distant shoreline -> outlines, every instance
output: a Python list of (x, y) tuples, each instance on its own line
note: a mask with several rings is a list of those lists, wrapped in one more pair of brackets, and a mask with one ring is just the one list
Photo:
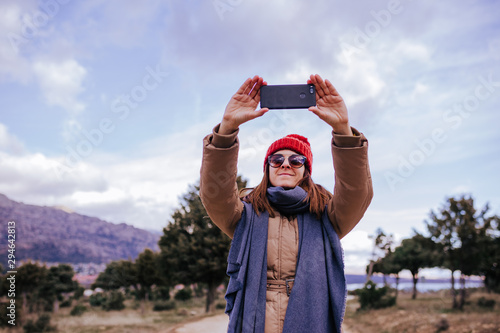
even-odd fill
[[(431, 279), (421, 277), (417, 283), (417, 292), (423, 292), (436, 291), (440, 290), (451, 289), (451, 280), (445, 278)], [(360, 275), (346, 274), (347, 289), (350, 291), (361, 288), (363, 287), (366, 281), (366, 275)], [(483, 281), (478, 277), (472, 277), (466, 280), (466, 288), (478, 288), (484, 286)], [(398, 286), (398, 290), (413, 290), (413, 281), (409, 278), (400, 278)], [(379, 286), (384, 286), (384, 278), (380, 275), (374, 275), (371, 280)], [(396, 279), (389, 275), (386, 279), (388, 285), (393, 288), (396, 288)], [(461, 286), (459, 280), (455, 279), (455, 288), (460, 290)]]

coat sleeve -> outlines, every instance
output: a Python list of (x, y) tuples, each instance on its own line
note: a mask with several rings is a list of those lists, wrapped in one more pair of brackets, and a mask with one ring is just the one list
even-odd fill
[(217, 125), (211, 134), (206, 136), (203, 140), (203, 152), (202, 163), (200, 173), (200, 197), (207, 212), (212, 221), (225, 233), (232, 238), (238, 221), (241, 217), (243, 210), (243, 204), (239, 197), (239, 193), (236, 181), (237, 175), (237, 163), (239, 146), (239, 142), (237, 137), (238, 131), (228, 135), (222, 135), (218, 134), (219, 125)]
[(331, 148), (335, 173), (335, 182), (333, 196), (328, 205), (328, 216), (340, 238), (342, 238), (352, 230), (362, 218), (370, 203), (373, 196), (373, 189), (368, 160), (368, 142), (363, 134), (352, 128), (354, 136), (340, 135), (333, 133), (332, 144)]

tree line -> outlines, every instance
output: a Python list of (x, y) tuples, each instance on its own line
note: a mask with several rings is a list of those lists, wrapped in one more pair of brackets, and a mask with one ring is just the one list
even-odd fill
[[(91, 288), (101, 288), (108, 292), (111, 299), (119, 301), (123, 290), (127, 290), (140, 300), (169, 299), (171, 290), (177, 284), (196, 285), (196, 294), (206, 296), (206, 312), (212, 311), (215, 307), (217, 288), (228, 281), (226, 273), (228, 255), (231, 241), (208, 217), (199, 197), (199, 183), (190, 186), (188, 190), (180, 199), (179, 207), (175, 210), (158, 243), (161, 251), (155, 252), (147, 248), (134, 259), (111, 261), (96, 280)], [(428, 231), (427, 235), (418, 233), (395, 246), (393, 236), (387, 235), (379, 229), (374, 237), (375, 248), (383, 254), (371, 261), (367, 268), (368, 277), (375, 273), (395, 276), (398, 282), (400, 271), (409, 270), (413, 277), (415, 299), (419, 271), (424, 268), (441, 267), (450, 270), (453, 289), (455, 272), (460, 271), (462, 288), (459, 300), (452, 291), (453, 308), (462, 308), (465, 301), (465, 277), (473, 275), (482, 276), (488, 291), (500, 293), (500, 220), (498, 216), (489, 214), (489, 205), (477, 211), (470, 195), (448, 199), (437, 212), (431, 211), (425, 223)], [(26, 311), (55, 310), (68, 293), (82, 294), (83, 290), (73, 279), (74, 273), (70, 265), (61, 265), (49, 268), (33, 263), (26, 263), (18, 269), (16, 286), (21, 296), (23, 307)], [(239, 189), (245, 188), (247, 181), (238, 176), (237, 181)], [(2, 293), (4, 296), (7, 282), (4, 276), (2, 280)]]
[[(413, 291), (412, 298), (416, 298), (419, 273), (420, 269), (438, 267), (450, 270), (452, 309), (463, 309), (466, 297), (465, 283), (468, 276), (479, 276), (483, 278), (485, 288), (489, 292), (500, 293), (500, 218), (496, 215), (489, 214), (490, 209), (488, 204), (478, 210), (474, 205), (474, 200), (471, 195), (464, 195), (457, 197), (449, 197), (437, 211), (431, 210), (428, 218), (424, 221), (427, 231), (426, 235), (415, 231), (414, 237), (403, 239), (400, 245), (394, 248), (393, 235), (387, 235), (379, 228), (374, 237), (374, 247), (383, 254), (377, 259), (371, 261), (367, 268), (368, 277), (375, 273), (381, 273), (385, 276), (393, 274), (396, 278), (396, 285), (398, 284), (400, 271), (407, 270), (411, 272), (413, 279)], [(458, 293), (455, 287), (455, 272), (460, 272), (460, 289)]]
[[(56, 266), (48, 267), (35, 262), (28, 261), (20, 266), (14, 276), (16, 280), (11, 280), (13, 274), (5, 274), (0, 280), (0, 295), (8, 297), (7, 304), (2, 301), (0, 311), (0, 326), (8, 326), (9, 316), (14, 311), (8, 311), (8, 305), (15, 306), (15, 323), (22, 323), (24, 314), (47, 312), (57, 312), (60, 306), (64, 306), (62, 302), (70, 295), (76, 299), (83, 295), (84, 289), (77, 282), (73, 280), (74, 274), (72, 266), (65, 264), (60, 264)], [(12, 304), (11, 299), (16, 302)], [(28, 326), (33, 324), (28, 323)]]
[[(99, 276), (93, 286), (107, 290), (123, 288), (131, 288), (144, 300), (151, 299), (152, 293), (168, 293), (170, 288), (178, 284), (191, 285), (197, 285), (198, 294), (203, 293), (206, 298), (205, 312), (210, 312), (214, 310), (218, 287), (226, 283), (228, 279), (226, 274), (227, 262), (231, 239), (221, 231), (209, 218), (199, 196), (199, 183), (190, 186), (187, 192), (180, 199), (180, 207), (174, 211), (171, 222), (163, 230), (163, 234), (159, 241), (160, 252), (154, 252), (148, 248), (133, 261), (125, 260), (111, 262)], [(237, 183), (240, 189), (246, 187), (247, 181), (238, 176)]]
[[(227, 282), (226, 269), (226, 261), (230, 246), (231, 239), (221, 232), (208, 217), (199, 197), (199, 184), (190, 185), (188, 192), (180, 198), (180, 207), (174, 211), (171, 222), (165, 227), (159, 242), (160, 252), (155, 252), (147, 248), (134, 259), (111, 261), (90, 288), (102, 288), (107, 295), (93, 295), (90, 301), (91, 305), (102, 305), (104, 309), (123, 309), (123, 291), (142, 301), (151, 300), (170, 300), (170, 291), (176, 284), (197, 285), (195, 292), (200, 296), (206, 294), (206, 312), (214, 311), (217, 287)], [(21, 314), (52, 312), (57, 312), (60, 303), (66, 303), (83, 295), (84, 289), (74, 279), (75, 273), (70, 265), (60, 264), (49, 268), (44, 264), (29, 261), (18, 267), (16, 275), (16, 303), (23, 308), (17, 310), (18, 322), (22, 321)], [(0, 296), (7, 297), (10, 284), (7, 273), (0, 278)], [(177, 299), (185, 299), (191, 297), (191, 290), (180, 290)], [(239, 176), (237, 180), (238, 185), (241, 189), (246, 186), (246, 181)], [(47, 321), (47, 316), (41, 317), (42, 321)], [(1, 312), (2, 319), (8, 318)], [(46, 322), (44, 327), (50, 327)], [(0, 325), (7, 324), (2, 321)], [(4, 269), (0, 266), (0, 272)]]

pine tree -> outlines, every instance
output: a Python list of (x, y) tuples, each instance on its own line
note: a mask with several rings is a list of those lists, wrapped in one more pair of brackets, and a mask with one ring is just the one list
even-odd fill
[[(465, 276), (484, 273), (484, 268), (491, 267), (496, 264), (491, 262), (491, 255), (489, 255), (489, 245), (492, 241), (491, 230), (493, 221), (498, 221), (498, 216), (486, 216), (489, 209), (487, 204), (479, 213), (475, 210), (473, 197), (464, 195), (458, 198), (448, 198), (438, 213), (431, 211), (430, 215), (431, 221), (426, 221), (427, 227), (433, 240), (442, 246), (443, 251), (445, 258), (443, 266), (451, 270), (452, 286), (453, 308), (462, 309), (465, 303)], [(454, 284), (454, 271), (460, 271), (462, 288), (460, 295), (460, 300), (457, 302)]]
[(413, 280), (413, 290), (412, 299), (416, 299), (417, 295), (417, 290), (418, 276), (420, 269), (436, 266), (438, 257), (437, 254), (438, 252), (434, 242), (429, 238), (427, 238), (422, 235), (417, 233), (416, 235), (411, 238), (403, 240), (400, 246), (397, 247), (394, 252), (394, 260), (400, 268), (407, 269), (411, 272)]
[[(231, 239), (220, 230), (211, 220), (208, 216), (199, 196), (199, 183), (190, 187), (188, 191), (182, 198), (181, 207), (176, 210), (172, 216), (173, 220), (164, 230), (164, 234), (158, 242), (161, 250), (160, 257), (161, 267), (165, 277), (169, 280), (184, 284), (201, 283), (207, 286), (206, 312), (213, 311), (217, 288), (226, 280), (227, 258), (229, 251)], [(237, 180), (239, 189), (245, 187), (247, 183), (238, 176)]]

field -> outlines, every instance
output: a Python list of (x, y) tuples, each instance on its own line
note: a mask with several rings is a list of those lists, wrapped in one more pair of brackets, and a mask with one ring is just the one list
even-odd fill
[[(432, 333), (439, 332), (462, 333), (500, 333), (500, 295), (475, 292), (469, 295), (464, 311), (451, 310), (451, 300), (447, 291), (419, 294), (416, 300), (412, 300), (410, 294), (400, 293), (396, 306), (380, 310), (358, 311), (359, 305), (355, 297), (348, 301), (344, 326), (345, 333)], [(197, 321), (212, 315), (213, 319), (203, 321), (201, 325), (190, 325), (199, 329), (189, 330), (181, 329), (177, 332), (214, 333), (206, 324), (216, 320), (227, 321), (227, 316), (213, 316), (223, 314), (223, 310), (218, 310), (213, 314), (207, 316), (204, 312), (204, 299), (193, 299), (185, 302), (177, 301), (177, 307), (172, 310), (157, 312), (153, 310), (153, 303), (147, 303), (142, 310), (140, 304), (131, 300), (126, 301), (127, 307), (121, 311), (104, 311), (99, 308), (90, 308), (85, 312), (80, 316), (70, 316), (71, 308), (61, 308), (57, 314), (52, 314), (51, 325), (56, 325), (59, 332), (86, 333), (176, 333), (176, 329), (186, 323)], [(494, 308), (481, 307), (478, 303), (482, 297), (488, 300), (495, 300)], [(0, 329), (0, 332), (24, 332), (20, 326), (15, 329)], [(217, 302), (223, 301), (221, 296)], [(204, 328), (199, 330), (200, 326)]]
[[(153, 303), (148, 301), (141, 312), (141, 306), (136, 302), (129, 300), (125, 302), (126, 308), (120, 311), (104, 311), (100, 307), (92, 308), (87, 303), (83, 303), (90, 309), (79, 316), (70, 316), (71, 308), (62, 308), (55, 314), (51, 314), (51, 325), (57, 326), (58, 332), (85, 333), (172, 333), (179, 324), (199, 320), (208, 316), (204, 312), (204, 299), (194, 299), (187, 301), (176, 301), (177, 305), (176, 309), (165, 311), (153, 311)], [(0, 333), (15, 332), (23, 332), (22, 328), (18, 326), (14, 329), (0, 329)], [(224, 312), (223, 310), (217, 310), (214, 314), (220, 314)], [(33, 315), (28, 318), (36, 319), (36, 315)]]
[[(422, 333), (448, 332), (455, 333), (500, 333), (500, 295), (488, 294), (479, 292), (473, 293), (469, 296), (463, 311), (451, 310), (451, 299), (448, 291), (442, 291), (431, 293), (419, 294), (416, 300), (411, 300), (411, 294), (401, 293), (398, 297), (397, 306), (384, 309), (364, 311), (357, 311), (359, 304), (355, 299), (348, 302), (344, 324), (346, 332), (351, 333), (411, 333), (415, 332)], [(493, 309), (485, 308), (478, 305), (478, 301), (482, 297), (495, 300), (496, 304)], [(448, 323), (448, 329), (444, 329)]]

